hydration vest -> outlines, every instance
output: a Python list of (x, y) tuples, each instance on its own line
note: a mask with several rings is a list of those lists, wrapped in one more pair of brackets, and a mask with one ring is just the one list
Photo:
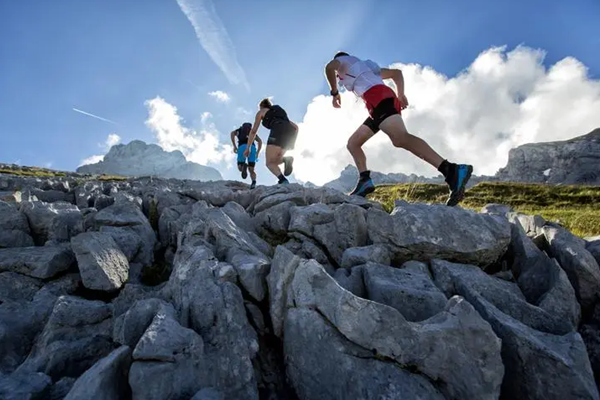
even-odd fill
[(368, 90), (374, 86), (384, 84), (380, 74), (380, 67), (374, 62), (370, 60), (362, 60), (353, 56), (342, 56), (335, 58), (340, 62), (341, 66), (338, 72), (338, 77), (342, 85), (349, 91), (353, 92), (360, 97)]
[(272, 129), (273, 124), (277, 122), (289, 122), (289, 120), (286, 111), (278, 105), (273, 105), (267, 112), (264, 116), (262, 122), (263, 126), (268, 129)]
[(252, 128), (252, 124), (248, 123), (244, 123), (241, 127), (236, 130), (236, 135), (238, 139), (238, 145), (240, 146), (244, 144), (247, 144), (248, 138)]

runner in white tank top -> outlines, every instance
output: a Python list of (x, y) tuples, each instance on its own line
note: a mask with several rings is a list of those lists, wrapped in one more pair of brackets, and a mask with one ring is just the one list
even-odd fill
[[(361, 146), (381, 129), (389, 136), (394, 146), (403, 148), (423, 159), (436, 168), (443, 174), (450, 188), (450, 194), (446, 204), (453, 207), (463, 198), (466, 185), (474, 169), (471, 165), (450, 163), (433, 150), (424, 140), (408, 133), (401, 116), (401, 111), (409, 105), (404, 92), (404, 78), (401, 70), (395, 69), (380, 68), (376, 63), (370, 60), (363, 60), (343, 52), (338, 52), (325, 68), (325, 74), (331, 89), (332, 103), (335, 108), (341, 108), (341, 97), (337, 88), (337, 78), (342, 86), (364, 100), (370, 116), (363, 123), (349, 139), (347, 147), (353, 157), (360, 174), (359, 180), (355, 188), (349, 195), (365, 196), (375, 190), (374, 184), (370, 177), (370, 172), (367, 168), (366, 156)], [(390, 79), (394, 81), (397, 90), (397, 94), (389, 87), (384, 84), (384, 79)]]

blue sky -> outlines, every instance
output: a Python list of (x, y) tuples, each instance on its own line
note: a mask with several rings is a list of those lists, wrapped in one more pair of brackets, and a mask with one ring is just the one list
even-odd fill
[[(239, 108), (254, 112), (261, 97), (270, 96), (287, 109), (292, 119), (301, 122), (307, 112), (307, 105), (318, 95), (327, 93), (322, 67), (336, 50), (343, 49), (386, 65), (399, 62), (425, 65), (450, 78), (468, 67), (484, 51), (494, 46), (507, 46), (508, 52), (520, 44), (545, 51), (544, 66), (549, 67), (568, 56), (573, 57), (588, 68), (588, 77), (596, 82), (600, 75), (600, 2), (596, 0), (508, 0), (500, 2), (473, 0), (426, 0), (418, 2), (401, 0), (315, 0), (291, 1), (186, 0), (189, 4), (202, 9), (213, 7), (233, 47), (225, 59), (236, 58), (248, 84), (233, 83), (200, 43), (189, 20), (176, 0), (123, 1), (119, 0), (86, 1), (72, 0), (1, 0), (0, 8), (0, 161), (28, 165), (51, 165), (55, 169), (74, 170), (85, 157), (106, 152), (100, 146), (112, 132), (118, 134), (125, 143), (135, 139), (157, 142), (155, 134), (146, 124), (148, 109), (145, 102), (158, 96), (175, 107), (186, 128), (202, 130), (202, 113), (211, 112), (212, 131), (225, 144), (232, 128), (243, 121)], [(238, 176), (224, 161), (213, 163), (227, 179)], [(207, 93), (212, 91), (225, 91), (232, 99), (223, 104)], [(74, 107), (116, 122), (110, 123), (75, 112)], [(271, 179), (262, 166), (260, 182), (269, 183)], [(351, 131), (338, 137), (342, 147)], [(259, 134), (266, 140), (266, 132), (262, 128)], [(320, 146), (315, 136), (313, 146)]]

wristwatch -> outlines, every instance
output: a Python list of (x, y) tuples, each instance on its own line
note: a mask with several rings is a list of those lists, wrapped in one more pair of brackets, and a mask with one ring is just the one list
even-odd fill
[(330, 95), (335, 96), (336, 96), (340, 93), (339, 92), (336, 88), (336, 90), (330, 90)]

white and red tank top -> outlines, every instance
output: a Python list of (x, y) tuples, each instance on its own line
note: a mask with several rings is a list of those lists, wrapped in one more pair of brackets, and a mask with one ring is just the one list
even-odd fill
[(353, 92), (358, 96), (362, 98), (365, 92), (377, 85), (383, 85), (384, 83), (380, 75), (380, 67), (374, 62), (370, 60), (362, 60), (354, 56), (341, 56), (336, 58), (340, 62), (341, 66), (337, 72), (341, 84), (348, 90)]

